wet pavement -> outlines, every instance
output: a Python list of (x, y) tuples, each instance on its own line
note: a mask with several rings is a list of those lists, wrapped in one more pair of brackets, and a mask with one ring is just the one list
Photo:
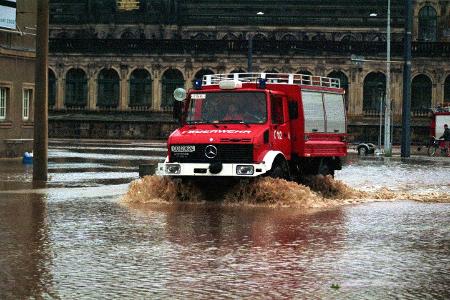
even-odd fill
[[(18, 161), (0, 160), (0, 299), (49, 298), (63, 299), (130, 298), (210, 299), (215, 298), (378, 299), (450, 299), (450, 204), (407, 201), (383, 201), (310, 210), (275, 207), (229, 206), (212, 203), (195, 204), (173, 203), (169, 205), (127, 206), (119, 200), (127, 192), (129, 182), (138, 178), (138, 164), (160, 160), (165, 154), (164, 142), (139, 143), (125, 142), (119, 143), (52, 141), (49, 153), (49, 182), (47, 187), (31, 190), (32, 168)], [(350, 156), (342, 171), (338, 172), (336, 178), (355, 188), (374, 191), (384, 188), (409, 194), (450, 193), (450, 159), (416, 156), (410, 159)]]

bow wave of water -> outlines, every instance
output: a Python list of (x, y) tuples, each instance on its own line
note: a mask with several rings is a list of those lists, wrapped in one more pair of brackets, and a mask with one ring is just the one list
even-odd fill
[[(304, 184), (266, 177), (260, 178), (250, 181), (243, 181), (232, 186), (223, 194), (221, 203), (225, 205), (236, 205), (240, 204), (270, 206), (277, 206), (311, 208), (335, 207), (339, 205), (382, 200), (412, 200), (430, 202), (450, 202), (450, 194), (440, 192), (424, 194), (420, 193), (410, 193), (403, 191), (395, 191), (383, 188), (373, 191), (362, 191), (349, 186), (340, 180), (336, 180), (329, 176), (315, 176), (307, 179)], [(132, 204), (155, 203), (194, 202), (202, 202), (210, 200), (202, 192), (202, 188), (192, 183), (184, 183), (178, 180), (173, 180), (168, 177), (148, 176), (132, 182), (126, 195), (122, 198), (122, 202)]]

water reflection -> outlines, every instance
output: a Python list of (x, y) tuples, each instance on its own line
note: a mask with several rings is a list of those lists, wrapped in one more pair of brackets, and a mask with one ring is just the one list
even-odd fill
[(178, 297), (214, 298), (253, 297), (257, 295), (264, 295), (269, 298), (291, 297), (298, 293), (312, 297), (321, 290), (328, 291), (328, 283), (331, 279), (320, 268), (326, 267), (321, 262), (321, 258), (329, 253), (339, 252), (343, 245), (345, 230), (345, 219), (341, 210), (320, 211), (307, 213), (283, 208), (252, 208), (248, 207), (230, 208), (214, 205), (184, 205), (180, 204), (156, 208), (134, 207), (130, 210), (143, 221), (150, 220), (160, 228), (162, 241), (156, 252), (163, 256), (157, 262), (160, 276), (170, 278), (165, 284), (154, 291), (158, 295)]
[(53, 287), (51, 271), (52, 257), (51, 242), (49, 238), (49, 231), (47, 217), (47, 209), (45, 195), (32, 194), (30, 195), (10, 195), (0, 200), (0, 298), (4, 298), (23, 299), (33, 297), (54, 296), (55, 294)]
[[(190, 205), (176, 204), (164, 207), (159, 207), (156, 211), (162, 212), (166, 215), (165, 226), (166, 237), (171, 241), (184, 246), (195, 245), (199, 247), (208, 247), (212, 246), (219, 247), (241, 246), (250, 247), (269, 247), (275, 245), (289, 245), (297, 247), (306, 247), (313, 240), (319, 239), (330, 245), (340, 237), (337, 229), (342, 228), (342, 211), (336, 210), (302, 212), (301, 210), (245, 207), (223, 207), (219, 205), (212, 204)], [(140, 207), (140, 213), (154, 213), (156, 208)], [(329, 224), (333, 224), (333, 230), (328, 230)]]

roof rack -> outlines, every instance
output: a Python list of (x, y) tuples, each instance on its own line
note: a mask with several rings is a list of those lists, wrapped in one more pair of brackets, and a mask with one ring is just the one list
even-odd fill
[(230, 73), (226, 74), (217, 74), (205, 75), (203, 76), (202, 85), (217, 85), (220, 81), (225, 80), (233, 80), (240, 81), (244, 83), (248, 83), (250, 82), (255, 83), (259, 79), (266, 79), (266, 83), (289, 84), (294, 84), (310, 86), (315, 86), (336, 88), (340, 88), (340, 80), (336, 78), (318, 76), (302, 74), (276, 73)]

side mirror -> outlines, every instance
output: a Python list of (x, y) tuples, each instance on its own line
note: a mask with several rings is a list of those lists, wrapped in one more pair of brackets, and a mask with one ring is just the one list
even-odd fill
[(177, 88), (176, 90), (175, 88), (173, 95), (175, 99), (176, 100), (180, 102), (184, 101), (186, 98), (186, 94), (187, 96), (186, 90), (182, 88)]
[(186, 98), (187, 93), (185, 89), (181, 88), (176, 88), (173, 94), (173, 95), (176, 101), (174, 102), (173, 107), (173, 119), (178, 120), (178, 121), (181, 126), (182, 120), (182, 116), (183, 102)]

